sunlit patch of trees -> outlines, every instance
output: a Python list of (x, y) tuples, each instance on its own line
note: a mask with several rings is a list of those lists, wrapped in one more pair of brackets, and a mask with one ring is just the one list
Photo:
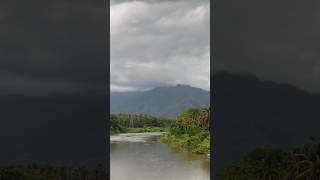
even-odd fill
[(313, 140), (299, 147), (288, 150), (279, 149), (271, 148), (259, 148), (248, 154), (244, 157), (238, 162), (225, 168), (221, 174), (219, 179), (226, 180), (248, 180), (252, 179), (267, 180), (320, 180), (320, 144), (318, 140)]
[(0, 166), (0, 180), (106, 180), (110, 178), (107, 173), (107, 169), (101, 165), (99, 165), (95, 168), (79, 167), (78, 168), (72, 167), (62, 167), (46, 165), (38, 165), (35, 164), (27, 166)]

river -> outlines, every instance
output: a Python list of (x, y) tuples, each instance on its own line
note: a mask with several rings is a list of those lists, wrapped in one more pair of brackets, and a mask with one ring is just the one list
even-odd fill
[(183, 152), (175, 150), (166, 144), (158, 142), (157, 140), (161, 133), (130, 133), (126, 134), (121, 134), (110, 137), (110, 165), (111, 175), (110, 173), (111, 180), (210, 180), (210, 165), (208, 157), (187, 152)]

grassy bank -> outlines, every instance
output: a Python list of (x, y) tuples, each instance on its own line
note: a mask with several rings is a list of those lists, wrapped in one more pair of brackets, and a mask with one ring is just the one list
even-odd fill
[(120, 129), (114, 129), (110, 131), (111, 135), (122, 133), (137, 133), (154, 132), (164, 132), (168, 129), (167, 128), (157, 127), (149, 127), (133, 128), (126, 128), (122, 127), (120, 131)]
[(162, 136), (161, 135), (160, 141), (166, 143), (167, 143), (176, 148), (182, 149), (186, 149), (191, 151), (192, 152), (200, 154), (209, 154), (210, 152), (210, 136), (208, 132), (202, 131), (193, 135), (187, 134), (180, 135), (166, 134)]
[(210, 154), (210, 135), (209, 131), (210, 121), (210, 116), (209, 118), (210, 113), (208, 108), (204, 108), (202, 109), (190, 109), (179, 116), (175, 122), (171, 127), (169, 133), (162, 136), (160, 139), (161, 142), (167, 143), (176, 148), (188, 150), (195, 153), (204, 154)]

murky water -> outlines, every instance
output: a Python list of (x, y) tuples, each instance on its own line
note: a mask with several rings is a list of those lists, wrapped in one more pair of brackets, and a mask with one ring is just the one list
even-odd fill
[(123, 134), (110, 137), (111, 144), (110, 146), (111, 180), (210, 180), (210, 163), (207, 157), (186, 152), (182, 152), (176, 151), (168, 146), (167, 144), (157, 142), (156, 139), (162, 133), (132, 133), (128, 134)]

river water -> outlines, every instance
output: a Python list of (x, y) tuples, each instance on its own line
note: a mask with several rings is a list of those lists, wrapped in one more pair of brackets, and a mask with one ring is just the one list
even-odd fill
[(158, 142), (157, 140), (161, 133), (129, 133), (127, 134), (123, 134), (112, 136), (110, 138), (110, 170), (111, 170), (110, 174), (111, 180), (210, 180), (210, 163), (208, 157), (187, 152), (181, 152), (173, 149), (166, 144)]

